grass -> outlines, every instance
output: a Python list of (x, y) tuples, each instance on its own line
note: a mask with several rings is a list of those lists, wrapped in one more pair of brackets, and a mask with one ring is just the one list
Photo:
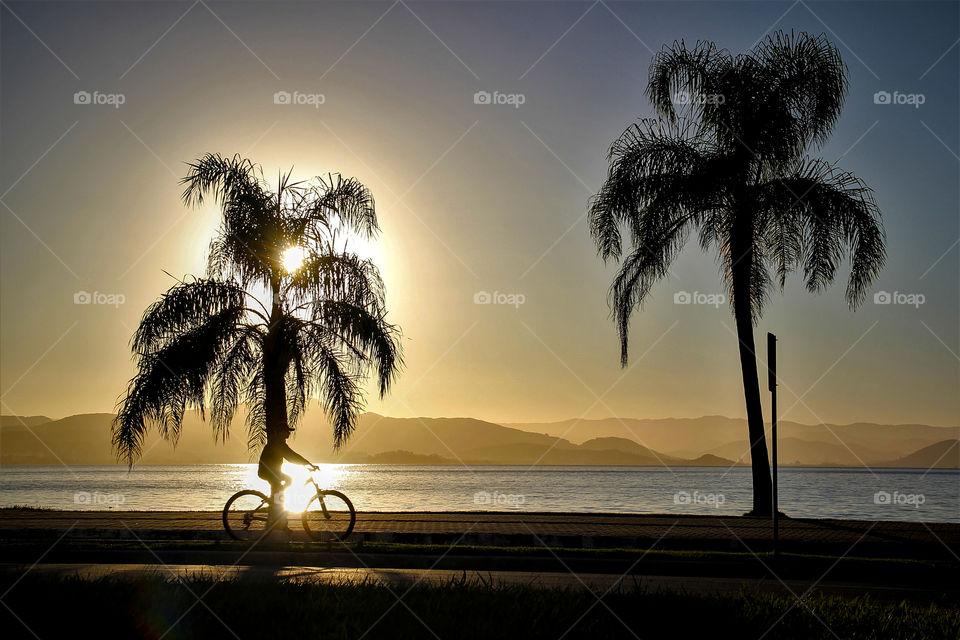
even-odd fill
[[(8, 608), (0, 609), (5, 638), (81, 636), (112, 637), (232, 637), (233, 633), (242, 638), (278, 637), (369, 638), (480, 638), (515, 637), (530, 640), (541, 638), (662, 638), (666, 637), (757, 638), (772, 628), (765, 638), (826, 638), (893, 639), (956, 638), (960, 635), (960, 610), (933, 605), (887, 604), (865, 598), (847, 599), (813, 596), (800, 605), (792, 598), (773, 595), (695, 595), (671, 592), (615, 591), (604, 596), (601, 603), (589, 591), (491, 585), (457, 579), (446, 584), (391, 588), (373, 583), (320, 584), (258, 580), (216, 580), (199, 577), (178, 581), (152, 577), (133, 582), (108, 578), (91, 581), (76, 579), (25, 575), (3, 599)], [(6, 591), (14, 578), (4, 578)]]
[(15, 510), (24, 511), (58, 511), (55, 508), (38, 505), (15, 504), (15, 505), (0, 507), (0, 511), (11, 511)]

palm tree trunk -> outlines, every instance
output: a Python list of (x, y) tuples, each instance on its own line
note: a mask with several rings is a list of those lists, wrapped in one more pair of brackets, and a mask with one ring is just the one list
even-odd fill
[[(288, 423), (285, 380), (285, 365), (278, 340), (279, 323), (282, 318), (282, 309), (278, 300), (275, 300), (271, 314), (271, 320), (263, 346), (264, 401), (265, 423), (267, 445), (284, 442), (288, 435)], [(276, 485), (271, 482), (271, 504), (269, 518), (270, 523), (282, 519), (285, 514)], [(279, 282), (273, 289), (279, 291)], [(286, 522), (281, 522), (279, 526), (285, 526)]]
[[(268, 446), (276, 442), (282, 443), (285, 439), (287, 432), (286, 392), (282, 372), (277, 373), (276, 358), (271, 362), (265, 362), (264, 373), (265, 399), (265, 422)], [(282, 489), (275, 483), (271, 481), (271, 504), (268, 518), (271, 523), (277, 522), (280, 527), (287, 526), (283, 520), (285, 513), (282, 501)], [(268, 350), (264, 348), (265, 361), (268, 359)]]
[(752, 322), (749, 313), (744, 320), (740, 318), (741, 314), (735, 311), (737, 331), (739, 340), (739, 350), (748, 424), (753, 486), (753, 506), (752, 515), (770, 515), (772, 511), (772, 491), (770, 470), (765, 437), (765, 430), (761, 406)]
[(270, 341), (269, 335), (264, 344), (264, 381), (265, 403), (265, 424), (268, 443), (286, 437), (288, 424), (287, 417), (286, 392), (283, 367), (275, 346), (267, 346)]
[(733, 246), (732, 288), (735, 320), (739, 342), (739, 351), (748, 425), (753, 487), (753, 508), (750, 515), (767, 516), (772, 515), (772, 482), (766, 443), (757, 368), (750, 293), (751, 283), (752, 242), (748, 240), (739, 245), (745, 248), (740, 252)]

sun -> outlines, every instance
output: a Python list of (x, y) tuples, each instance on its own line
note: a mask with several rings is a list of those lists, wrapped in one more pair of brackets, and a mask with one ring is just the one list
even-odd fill
[(305, 252), (303, 248), (298, 246), (292, 246), (283, 251), (281, 258), (282, 264), (285, 270), (289, 273), (293, 273), (302, 266), (305, 256)]

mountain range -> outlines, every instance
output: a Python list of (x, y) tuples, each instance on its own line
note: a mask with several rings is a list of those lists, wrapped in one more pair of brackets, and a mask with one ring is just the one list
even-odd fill
[[(313, 462), (408, 464), (600, 465), (675, 466), (726, 466), (750, 464), (745, 420), (715, 416), (686, 419), (628, 419), (570, 420), (558, 422), (497, 424), (470, 418), (399, 418), (363, 413), (351, 438), (340, 452), (333, 452), (330, 427), (319, 412), (310, 413), (291, 439), (290, 445)], [(960, 428), (923, 425), (886, 425), (869, 423), (808, 425), (786, 421), (779, 423), (779, 460), (784, 466), (861, 466), (899, 468), (960, 468)], [(3, 416), (0, 422), (0, 465), (107, 464), (118, 462), (111, 447), (110, 425), (113, 414), (79, 414), (56, 420), (43, 416)], [(211, 428), (194, 412), (185, 417), (181, 438), (176, 448), (152, 432), (146, 439), (141, 464), (244, 463), (256, 458), (246, 447), (246, 434), (241, 419), (225, 442), (215, 442)]]

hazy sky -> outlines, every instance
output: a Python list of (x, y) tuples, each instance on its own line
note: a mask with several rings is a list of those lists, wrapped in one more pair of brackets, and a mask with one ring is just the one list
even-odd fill
[[(173, 283), (167, 274), (201, 274), (206, 246), (218, 219), (216, 209), (186, 210), (179, 201), (184, 164), (207, 152), (242, 153), (263, 166), (268, 177), (294, 166), (298, 178), (334, 171), (357, 177), (374, 190), (383, 233), (371, 252), (384, 271), (392, 319), (403, 327), (407, 368), (386, 401), (371, 400), (369, 409), (390, 415), (461, 416), (514, 421), (619, 415), (633, 417), (745, 415), (733, 319), (727, 305), (675, 304), (675, 293), (721, 293), (715, 259), (691, 243), (633, 323), (631, 367), (623, 371), (605, 296), (616, 267), (598, 259), (584, 220), (587, 199), (602, 184), (609, 144), (635, 119), (652, 114), (643, 92), (652, 52), (677, 39), (709, 39), (735, 52), (747, 49), (772, 28), (827, 33), (849, 65), (850, 91), (842, 118), (821, 154), (874, 186), (888, 232), (888, 263), (873, 291), (899, 292), (892, 305), (868, 302), (854, 314), (842, 302), (847, 268), (824, 296), (807, 294), (796, 276), (770, 306), (757, 329), (758, 345), (768, 329), (780, 335), (781, 417), (802, 422), (960, 423), (958, 161), (958, 4), (954, 2), (655, 3), (611, 2), (96, 3), (9, 2), (0, 10), (2, 305), (0, 316), (2, 413), (63, 415), (111, 410), (133, 371), (127, 342), (145, 307)], [(522, 295), (522, 305), (474, 304), (478, 292)], [(93, 300), (123, 304), (74, 304), (77, 291), (114, 295)], [(508, 104), (475, 104), (477, 91), (498, 92)], [(876, 104), (875, 94), (884, 90), (907, 104)], [(277, 91), (287, 91), (304, 104), (274, 104)], [(75, 104), (76, 93), (89, 92), (91, 104)]]

